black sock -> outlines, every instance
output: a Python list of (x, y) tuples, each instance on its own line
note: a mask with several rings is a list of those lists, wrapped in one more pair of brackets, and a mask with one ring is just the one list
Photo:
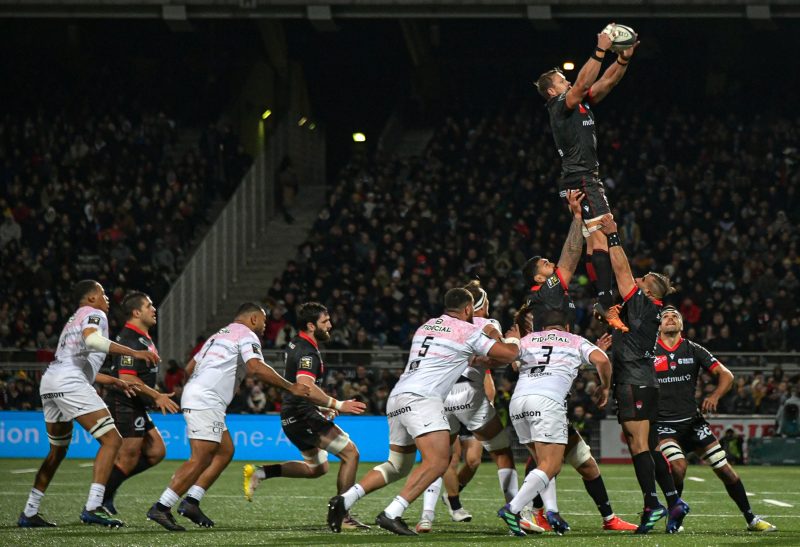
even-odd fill
[(749, 525), (756, 516), (752, 513), (746, 491), (740, 479), (738, 479), (734, 484), (725, 484), (726, 490), (744, 516), (744, 517)]
[(648, 450), (635, 455), (632, 458), (637, 479), (639, 483), (644, 499), (645, 507), (652, 509), (660, 505), (657, 497), (656, 490), (654, 464), (652, 456)]
[(583, 481), (586, 490), (595, 503), (603, 518), (611, 516), (613, 512), (602, 476), (598, 476), (597, 478), (590, 481)]
[(525, 471), (525, 475), (523, 476), (526, 476), (533, 470), (537, 467), (537, 464), (535, 460), (531, 457), (529, 457), (526, 463)]
[(684, 488), (684, 481), (678, 482), (676, 480), (675, 485), (676, 489), (679, 497), (682, 497), (682, 493)]
[(112, 500), (121, 484), (129, 477), (118, 467), (114, 465), (107, 481), (103, 500), (104, 502)]
[(450, 505), (451, 509), (454, 511), (462, 508), (462, 505), (460, 501), (460, 497), (458, 495), (456, 496), (448, 496), (448, 498)]
[(591, 256), (592, 264), (597, 278), (596, 282), (598, 301), (606, 310), (613, 305), (614, 301), (613, 286), (613, 270), (611, 264), (610, 257), (607, 251), (595, 249)]
[(465, 484), (459, 483), (458, 492), (460, 493), (464, 489), (466, 485)]
[(275, 478), (281, 476), (281, 464), (272, 464), (268, 465), (261, 466), (265, 473), (265, 479)]
[(190, 496), (188, 496), (183, 499), (186, 503), (194, 505), (199, 506), (200, 500), (197, 499)]
[(136, 465), (132, 471), (128, 474), (128, 478), (138, 474), (152, 467), (153, 467), (148, 461), (144, 455), (141, 455)]
[(661, 452), (656, 450), (651, 450), (651, 454), (654, 462), (655, 477), (667, 501), (668, 507), (672, 507), (678, 500), (679, 496), (672, 476), (667, 461)]
[(533, 500), (532, 504), (534, 509), (539, 510), (544, 508), (544, 503), (542, 498), (541, 495), (537, 495)]

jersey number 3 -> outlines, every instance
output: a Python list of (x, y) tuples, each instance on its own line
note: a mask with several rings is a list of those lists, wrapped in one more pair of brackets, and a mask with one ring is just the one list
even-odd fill
[(549, 364), (550, 360), (554, 347), (552, 346), (542, 346), (542, 349), (546, 351), (544, 355), (542, 360), (537, 361), (537, 366), (533, 367), (531, 371), (532, 374), (541, 373), (544, 371), (545, 367)]

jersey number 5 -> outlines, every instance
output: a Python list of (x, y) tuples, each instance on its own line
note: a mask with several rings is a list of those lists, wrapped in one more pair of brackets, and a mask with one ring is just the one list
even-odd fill
[[(430, 348), (430, 342), (435, 337), (431, 336), (426, 336), (421, 345), (421, 348), (418, 353), (418, 357), (425, 357), (427, 353)], [(407, 371), (413, 371), (417, 369), (421, 360), (422, 359), (416, 359), (408, 363)]]

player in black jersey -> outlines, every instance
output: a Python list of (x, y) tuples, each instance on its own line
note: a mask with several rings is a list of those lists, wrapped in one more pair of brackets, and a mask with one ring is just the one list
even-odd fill
[(644, 499), (644, 509), (637, 533), (647, 534), (657, 522), (668, 514), (657, 498), (655, 482), (659, 483), (667, 498), (669, 509), (667, 533), (677, 532), (690, 508), (677, 493), (667, 462), (657, 448), (657, 433), (653, 423), (658, 419), (659, 405), (658, 383), (653, 366), (654, 351), (661, 319), (662, 298), (675, 291), (668, 278), (661, 274), (651, 272), (642, 277), (634, 279), (627, 257), (622, 247), (616, 224), (610, 214), (602, 217), (602, 231), (607, 237), (610, 256), (620, 294), (624, 294), (620, 317), (630, 329), (626, 331), (615, 329), (613, 333), (613, 394), (617, 407), (618, 419), (626, 439)]
[(569, 190), (579, 189), (587, 196), (582, 205), (585, 235), (587, 236), (587, 270), (598, 291), (598, 305), (595, 310), (605, 318), (614, 302), (613, 287), (613, 278), (606, 240), (599, 231), (601, 217), (610, 212), (603, 183), (600, 179), (595, 121), (591, 107), (604, 99), (623, 77), (631, 58), (638, 44), (618, 55), (616, 61), (598, 78), (604, 57), (611, 45), (611, 39), (607, 31), (597, 34), (597, 47), (579, 72), (573, 86), (558, 68), (542, 73), (535, 84), (541, 96), (546, 100), (552, 132), (562, 164), (561, 178), (559, 182), (559, 195), (565, 199)]
[[(660, 401), (657, 427), (660, 450), (671, 464), (671, 470), (679, 496), (683, 489), (687, 466), (684, 451), (693, 451), (707, 462), (725, 485), (727, 491), (742, 513), (750, 531), (767, 532), (775, 531), (776, 527), (753, 514), (745, 489), (739, 476), (727, 461), (725, 452), (701, 412), (715, 412), (720, 398), (731, 389), (734, 379), (734, 375), (704, 347), (682, 337), (683, 322), (680, 311), (668, 305), (662, 311), (659, 339), (655, 351), (655, 370), (660, 387)], [(700, 410), (695, 399), (696, 380), (701, 369), (718, 377), (718, 384), (715, 390), (704, 398)]]
[[(296, 478), (317, 478), (329, 472), (328, 453), (336, 455), (341, 461), (337, 482), (337, 494), (341, 494), (350, 488), (355, 482), (359, 459), (358, 449), (346, 433), (332, 422), (338, 411), (353, 414), (362, 414), (367, 406), (356, 400), (341, 401), (336, 410), (316, 406), (306, 399), (285, 392), (281, 409), (281, 424), (286, 435), (302, 454), (304, 461), (291, 461), (258, 467), (248, 463), (244, 468), (244, 485), (245, 497), (251, 502), (255, 490), (262, 480), (279, 477)], [(319, 348), (319, 344), (330, 340), (331, 321), (327, 310), (321, 303), (309, 302), (301, 305), (298, 311), (298, 334), (286, 347), (284, 376), (288, 381), (319, 386), (323, 383), (325, 367)], [(343, 527), (367, 529), (371, 528), (348, 515), (342, 523)]]
[[(175, 413), (181, 408), (169, 398), (174, 394), (161, 393), (155, 389), (158, 365), (128, 356), (112, 355), (110, 375), (114, 376), (139, 386), (138, 396), (131, 398), (122, 393), (110, 390), (105, 397), (105, 401), (123, 439), (107, 484), (102, 505), (112, 516), (117, 514), (114, 502), (115, 494), (123, 481), (156, 465), (165, 457), (166, 449), (162, 437), (146, 411), (149, 403), (163, 412)], [(124, 297), (122, 305), (127, 321), (114, 341), (136, 350), (146, 350), (157, 354), (156, 348), (149, 334), (149, 330), (156, 325), (156, 310), (149, 296), (142, 292), (131, 292)]]
[[(569, 423), (568, 436), (564, 460), (569, 464), (581, 475), (585, 489), (595, 503), (603, 519), (603, 530), (620, 531), (631, 531), (638, 528), (616, 516), (612, 508), (600, 469), (592, 454), (589, 446), (575, 428)], [(528, 530), (525, 521), (531, 522), (547, 531), (552, 530), (561, 535), (570, 529), (570, 525), (560, 516), (557, 505), (556, 481), (555, 476), (543, 492), (534, 499), (530, 507), (526, 506), (522, 513), (523, 517), (522, 528)], [(527, 302), (517, 311), (514, 320), (520, 331), (521, 337), (529, 334), (534, 327), (534, 316)], [(606, 351), (610, 346), (611, 336), (605, 335), (597, 341), (597, 346)], [(538, 465), (533, 458), (529, 456), (525, 470), (525, 477)], [(598, 394), (607, 397), (607, 390), (604, 395)]]

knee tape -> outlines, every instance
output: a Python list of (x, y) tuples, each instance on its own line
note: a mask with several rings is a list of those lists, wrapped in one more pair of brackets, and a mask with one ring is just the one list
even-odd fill
[(48, 437), (50, 445), (57, 446), (66, 447), (70, 445), (71, 440), (72, 436), (72, 432), (63, 435), (57, 436), (52, 435), (48, 433)]
[(708, 448), (702, 457), (713, 469), (719, 469), (727, 465), (727, 462), (725, 450), (718, 444)]
[(332, 454), (337, 455), (343, 451), (347, 446), (350, 442), (350, 438), (346, 433), (342, 433), (330, 442), (326, 448), (326, 450)]
[(577, 469), (587, 461), (592, 458), (591, 450), (587, 443), (581, 438), (580, 440), (565, 457), (565, 461), (574, 468)]
[(481, 441), (482, 446), (489, 452), (492, 452), (507, 448), (510, 446), (510, 440), (507, 432), (504, 428), (493, 438), (487, 441)]
[(381, 473), (387, 485), (406, 476), (410, 471), (414, 464), (416, 457), (416, 453), (405, 453), (395, 452), (390, 450), (389, 460), (373, 468), (375, 470)]
[(674, 441), (670, 440), (661, 445), (660, 450), (669, 462), (686, 458), (680, 446)]
[(319, 449), (315, 455), (310, 457), (303, 454), (303, 458), (306, 464), (310, 467), (317, 467), (327, 462), (328, 460), (328, 451)]
[(96, 424), (89, 431), (94, 438), (98, 439), (111, 430), (115, 429), (115, 424), (114, 419), (110, 416), (106, 416), (97, 420)]

